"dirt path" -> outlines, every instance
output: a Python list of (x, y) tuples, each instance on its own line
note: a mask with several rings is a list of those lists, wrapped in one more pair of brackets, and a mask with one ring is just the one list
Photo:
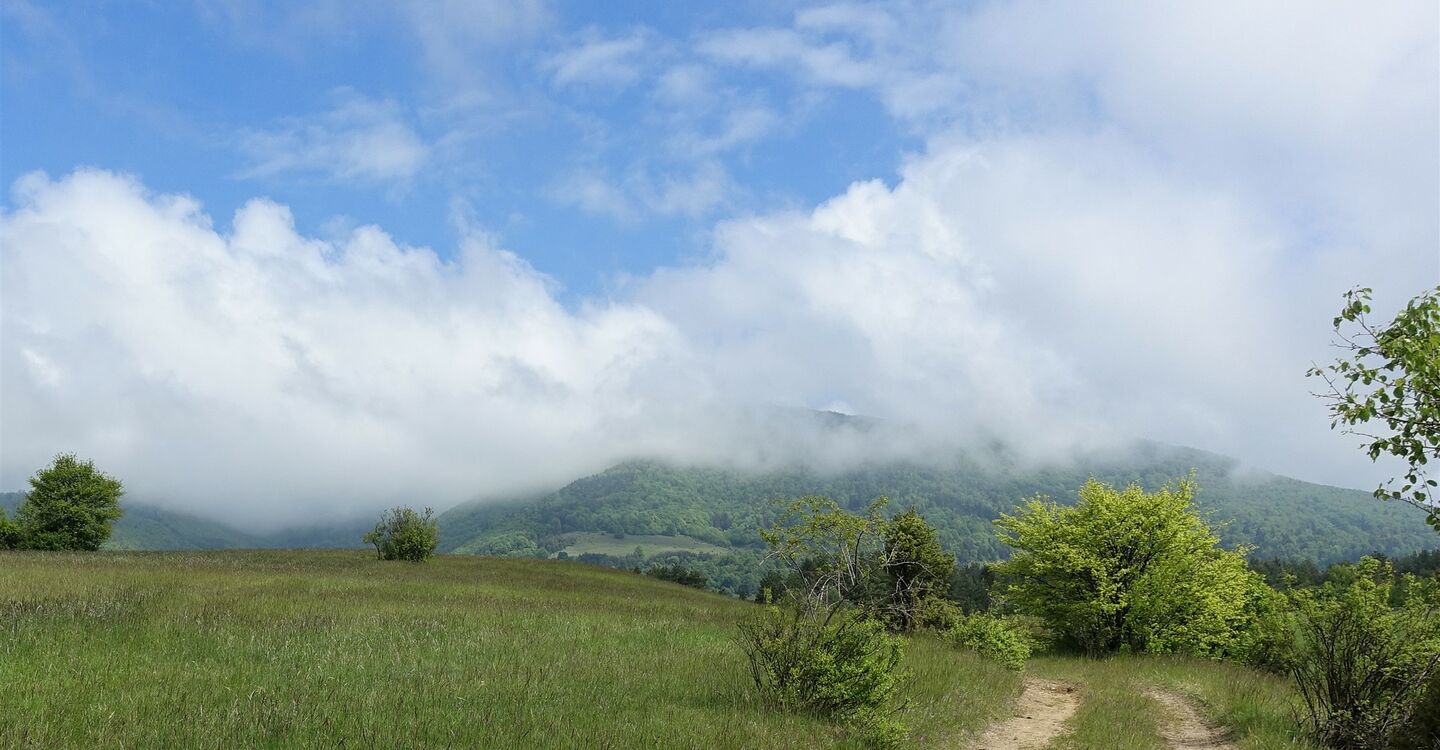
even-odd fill
[(1027, 678), (1013, 717), (993, 725), (969, 746), (974, 750), (1040, 750), (1064, 731), (1064, 723), (1078, 710), (1080, 699), (1074, 687), (1063, 683), (1035, 678)]
[(1156, 688), (1152, 688), (1146, 691), (1147, 696), (1159, 703), (1167, 715), (1168, 720), (1161, 723), (1160, 732), (1171, 750), (1238, 750), (1230, 741), (1227, 731), (1202, 715), (1197, 709), (1193, 700), (1181, 694)]

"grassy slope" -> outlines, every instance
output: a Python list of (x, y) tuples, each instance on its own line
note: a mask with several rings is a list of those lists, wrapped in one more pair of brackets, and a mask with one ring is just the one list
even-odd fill
[[(733, 623), (753, 605), (631, 574), (569, 563), (444, 556), (424, 565), (377, 562), (361, 552), (0, 553), (0, 746), (7, 747), (397, 747), (843, 747), (855, 744), (840, 729), (811, 718), (770, 713), (754, 703), (741, 655), (732, 642)], [(1018, 690), (1018, 677), (928, 639), (913, 639), (908, 654), (907, 721), (926, 747), (945, 746), (999, 714)]]
[(639, 546), (646, 555), (675, 551), (703, 553), (725, 553), (726, 549), (681, 535), (625, 535), (618, 539), (614, 535), (591, 532), (580, 532), (566, 536), (573, 538), (573, 542), (564, 549), (567, 554), (573, 556), (589, 553), (623, 556), (631, 553)]
[(1147, 687), (1155, 686), (1175, 690), (1196, 700), (1205, 716), (1230, 729), (1233, 740), (1240, 750), (1318, 750), (1318, 746), (1301, 737), (1294, 716), (1299, 706), (1296, 695), (1287, 680), (1230, 663), (1170, 657), (1121, 657), (1099, 660), (1052, 657), (1038, 658), (1030, 664), (1031, 673), (1079, 685), (1082, 705), (1070, 723), (1071, 731), (1056, 743), (1056, 750), (1162, 750), (1166, 747), (1157, 724), (1161, 709), (1144, 695)]

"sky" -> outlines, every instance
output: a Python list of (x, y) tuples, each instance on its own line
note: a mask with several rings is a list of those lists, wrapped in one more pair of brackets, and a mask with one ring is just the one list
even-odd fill
[[(15, 488), (59, 451), (75, 451), (126, 482), (130, 495), (230, 520), (297, 520), (400, 501), (437, 506), (552, 487), (630, 456), (762, 466), (796, 458), (842, 466), (863, 456), (933, 455), (975, 439), (999, 439), (1041, 459), (1137, 437), (1210, 449), (1297, 478), (1369, 489), (1394, 467), (1371, 465), (1354, 438), (1334, 433), (1306, 368), (1332, 358), (1330, 321), (1349, 287), (1373, 286), (1380, 316), (1440, 281), (1440, 7), (1432, 2), (1189, 2), (599, 3), (363, 0), (50, 3), (0, 0), (0, 490)], [(788, 409), (826, 409), (884, 419), (884, 437), (799, 434)]]

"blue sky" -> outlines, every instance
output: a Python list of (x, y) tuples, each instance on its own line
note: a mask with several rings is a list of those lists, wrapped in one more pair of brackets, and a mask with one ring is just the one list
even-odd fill
[[(1331, 356), (1329, 323), (1346, 288), (1372, 285), (1382, 315), (1440, 280), (1440, 9), (1432, 1), (1078, 4), (1048, 0), (693, 4), (365, 0), (52, 3), (0, 0), (0, 488), (13, 488), (56, 451), (78, 451), (125, 478), (135, 495), (233, 519), (374, 506), (420, 494), (435, 505), (549, 487), (636, 454), (760, 467), (797, 458), (849, 466), (865, 457), (926, 457), (997, 437), (1040, 461), (1141, 436), (1218, 451), (1300, 478), (1367, 488), (1390, 474), (1333, 431), (1304, 371)], [(879, 444), (851, 435), (798, 435), (766, 421), (775, 406), (865, 413), (900, 427)]]
[[(706, 253), (708, 227), (716, 216), (816, 203), (863, 178), (893, 179), (903, 154), (922, 145), (916, 133), (890, 119), (875, 98), (848, 91), (812, 88), (770, 73), (711, 64), (696, 48), (718, 30), (788, 20), (794, 11), (760, 3), (698, 11), (649, 3), (607, 3), (475, 12), (472, 31), (427, 29), (411, 10), (378, 3), (324, 4), (306, 11), (269, 3), (233, 2), (86, 4), (9, 3), (3, 29), (4, 103), (12, 114), (0, 123), (5, 152), (0, 175), (6, 185), (33, 169), (59, 175), (83, 164), (135, 174), (152, 189), (193, 194), (220, 223), (252, 196), (267, 196), (292, 208), (300, 230), (314, 234), (359, 222), (379, 224), (405, 242), (453, 252), (457, 206), (574, 295), (603, 293), (607, 278)], [(371, 139), (355, 153), (303, 155), (363, 137)]]

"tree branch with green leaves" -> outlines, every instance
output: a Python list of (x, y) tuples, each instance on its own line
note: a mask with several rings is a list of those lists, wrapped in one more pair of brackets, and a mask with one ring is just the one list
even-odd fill
[(1374, 462), (1385, 454), (1406, 462), (1405, 473), (1380, 484), (1374, 493), (1377, 498), (1403, 501), (1427, 512), (1427, 522), (1440, 532), (1440, 507), (1436, 494), (1437, 480), (1429, 477), (1426, 466), (1433, 459), (1440, 459), (1440, 286), (1413, 298), (1387, 325), (1379, 326), (1370, 321), (1372, 289), (1359, 287), (1344, 294), (1345, 305), (1332, 323), (1337, 339), (1334, 344), (1345, 353), (1328, 366), (1313, 365), (1306, 376), (1321, 378), (1327, 387), (1314, 395), (1326, 401), (1332, 418), (1331, 427), (1365, 439), (1364, 449)]

